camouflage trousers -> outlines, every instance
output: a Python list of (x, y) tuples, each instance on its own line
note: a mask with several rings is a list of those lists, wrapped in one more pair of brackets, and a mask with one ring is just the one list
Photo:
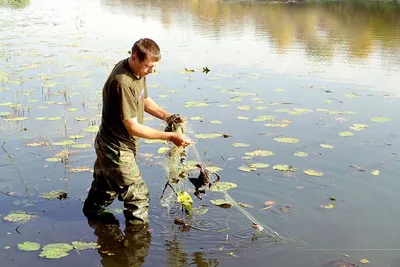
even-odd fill
[(127, 224), (139, 224), (148, 223), (148, 217), (149, 195), (148, 188), (142, 178), (141, 173), (135, 159), (134, 151), (117, 149), (104, 142), (99, 138), (96, 138), (95, 147), (97, 157), (94, 164), (94, 170), (93, 179), (83, 210), (84, 214), (88, 217), (98, 214), (104, 211), (107, 206), (111, 205), (116, 198), (124, 203), (124, 214)]

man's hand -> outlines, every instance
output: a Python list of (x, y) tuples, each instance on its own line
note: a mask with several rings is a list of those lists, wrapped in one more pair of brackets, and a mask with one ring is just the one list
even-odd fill
[(189, 138), (184, 135), (177, 133), (171, 133), (170, 141), (174, 143), (177, 146), (187, 147), (188, 146), (194, 143), (193, 142), (193, 141), (189, 139)]

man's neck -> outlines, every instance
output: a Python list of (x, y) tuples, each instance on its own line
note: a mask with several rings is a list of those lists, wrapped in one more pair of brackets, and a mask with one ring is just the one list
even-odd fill
[(134, 76), (138, 79), (142, 78), (137, 74), (135, 72), (133, 66), (133, 62), (131, 57), (130, 56), (128, 60), (129, 66)]

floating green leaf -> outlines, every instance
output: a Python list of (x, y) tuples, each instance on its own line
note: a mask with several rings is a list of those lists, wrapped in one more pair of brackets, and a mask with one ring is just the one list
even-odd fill
[(226, 201), (228, 200), (222, 199), (216, 199), (214, 200), (210, 200), (210, 201), (213, 205), (225, 207), (229, 207), (231, 206), (230, 202)]
[(278, 138), (274, 138), (272, 139), (278, 142), (285, 143), (298, 143), (299, 141), (299, 139), (293, 138), (277, 137)]
[(227, 104), (221, 104), (217, 106), (224, 108), (231, 106)]
[(9, 112), (0, 112), (0, 116), (3, 117), (11, 115), (11, 113)]
[(68, 112), (73, 112), (78, 111), (78, 108), (70, 108), (69, 107)]
[(56, 199), (65, 192), (61, 190), (57, 191), (51, 191), (47, 193), (43, 193), (39, 196), (42, 198), (50, 200), (52, 199)]
[(49, 143), (47, 142), (42, 141), (44, 142), (31, 142), (26, 144), (26, 146), (30, 147), (34, 147), (45, 146), (49, 145)]
[(193, 200), (192, 199), (190, 195), (185, 191), (182, 191), (182, 190), (178, 192), (177, 201), (183, 205), (184, 205), (186, 210), (189, 211), (192, 209)]
[(83, 130), (84, 132), (97, 133), (99, 129), (99, 126), (90, 126), (84, 129)]
[(273, 168), (275, 170), (286, 172), (292, 172), (296, 171), (296, 169), (289, 165), (284, 164), (282, 165), (274, 165)]
[(274, 116), (266, 115), (264, 116), (259, 116), (253, 119), (252, 121), (257, 122), (269, 121), (273, 121), (276, 117)]
[(234, 97), (229, 99), (231, 100), (229, 101), (234, 102), (241, 102), (243, 99), (239, 97)]
[(206, 170), (208, 170), (213, 173), (218, 172), (224, 169), (221, 168), (216, 166), (210, 166), (206, 168), (208, 169)]
[(199, 139), (208, 139), (220, 137), (223, 135), (218, 133), (214, 133), (212, 134), (196, 134), (195, 137)]
[(325, 144), (321, 144), (319, 145), (323, 148), (329, 149), (333, 149), (335, 147), (333, 145)]
[(378, 170), (374, 170), (370, 172), (372, 173), (371, 174), (376, 176), (380, 174), (380, 171)]
[(38, 243), (28, 241), (24, 241), (26, 242), (20, 243), (16, 246), (21, 250), (24, 251), (36, 251), (40, 249), (40, 244)]
[(46, 158), (45, 161), (50, 162), (59, 162), (63, 159), (55, 157), (50, 157), (52, 158)]
[(72, 244), (73, 247), (77, 250), (95, 249), (99, 248), (100, 246), (100, 245), (94, 242), (87, 243), (85, 242), (73, 241)]
[(200, 121), (205, 119), (204, 118), (199, 116), (195, 117), (190, 117), (190, 120)]
[(210, 120), (209, 123), (214, 124), (222, 124), (222, 121), (216, 120)]
[(237, 108), (240, 110), (247, 110), (245, 111), (250, 110), (251, 110), (251, 107), (249, 106), (238, 106)]
[(240, 166), (238, 169), (242, 171), (247, 172), (255, 171), (256, 169), (257, 168), (252, 168), (249, 166)]
[(70, 145), (75, 144), (75, 141), (71, 140), (66, 140), (58, 142), (53, 142), (52, 145), (57, 146), (66, 146)]
[(72, 145), (72, 148), (76, 148), (81, 149), (90, 148), (93, 146), (90, 144), (76, 144)]
[(39, 120), (43, 120), (52, 121), (61, 120), (62, 118), (58, 116), (56, 117), (39, 117), (34, 119)]
[(213, 184), (210, 189), (212, 191), (226, 191), (230, 189), (238, 187), (236, 186), (238, 185), (230, 182), (218, 182), (214, 184)]
[(54, 244), (49, 244), (43, 247), (42, 251), (39, 255), (39, 256), (44, 258), (55, 259), (65, 257), (69, 255), (69, 253), (68, 252), (73, 249), (73, 246), (72, 246), (68, 244), (60, 243), (56, 243)]
[(32, 215), (23, 211), (14, 211), (4, 217), (4, 221), (5, 220), (12, 222), (24, 223), (28, 221), (32, 218)]
[(269, 164), (263, 163), (251, 163), (250, 165), (249, 163), (249, 167), (253, 169), (266, 168), (270, 166)]
[(354, 125), (349, 127), (349, 128), (356, 131), (363, 131), (364, 129), (369, 127), (368, 125), (364, 124), (352, 124)]
[(237, 116), (236, 118), (239, 120), (248, 120), (249, 118), (245, 116)]
[(321, 172), (315, 170), (309, 169), (305, 169), (307, 170), (303, 170), (303, 173), (307, 174), (305, 175), (313, 176), (317, 176), (319, 177), (325, 175), (323, 174), (325, 173)]
[(205, 107), (209, 105), (208, 103), (198, 102), (192, 101), (188, 101), (186, 102), (185, 103), (185, 108), (196, 107)]
[(351, 132), (347, 131), (342, 131), (344, 132), (340, 132), (339, 135), (340, 136), (345, 137), (349, 137), (355, 135)]
[(308, 153), (304, 152), (296, 152), (295, 151), (294, 156), (299, 157), (307, 157), (308, 155)]
[(371, 121), (374, 122), (386, 122), (391, 121), (391, 118), (383, 117), (375, 117), (371, 118)]
[(335, 207), (337, 205), (333, 203), (329, 203), (331, 204), (324, 205), (320, 205), (321, 208), (327, 209), (331, 209)]
[(270, 151), (264, 150), (256, 150), (251, 152), (248, 152), (244, 153), (248, 156), (254, 157), (257, 156), (272, 156), (276, 154)]
[(263, 125), (266, 125), (264, 126), (271, 127), (276, 127), (283, 128), (288, 126), (288, 124), (286, 123), (268, 123)]
[(84, 137), (84, 135), (70, 135), (69, 138), (72, 139), (80, 139)]
[(23, 121), (29, 119), (26, 117), (16, 117), (12, 118), (9, 118), (3, 119), (10, 122), (19, 121)]
[(86, 121), (89, 119), (87, 118), (82, 118), (78, 117), (80, 118), (75, 118), (76, 121)]

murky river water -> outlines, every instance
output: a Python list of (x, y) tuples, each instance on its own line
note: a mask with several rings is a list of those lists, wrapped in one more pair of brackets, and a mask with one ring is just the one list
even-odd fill
[[(368, 260), (370, 266), (400, 266), (398, 174), (399, 165), (398, 104), (400, 77), (400, 9), (394, 5), (342, 2), (322, 4), (269, 4), (261, 2), (180, 1), (70, 0), (57, 1), (34, 0), (20, 2), (18, 7), (0, 1), (0, 135), (2, 147), (0, 151), (0, 266), (139, 266), (278, 266), (319, 267), (333, 260), (345, 260), (361, 265)], [(195, 220), (200, 226), (214, 231), (189, 230), (173, 223), (174, 216), (183, 217), (179, 210), (163, 208), (159, 199), (165, 180), (163, 165), (164, 155), (157, 152), (164, 144), (142, 142), (139, 162), (151, 194), (150, 233), (125, 233), (130, 245), (125, 248), (116, 238), (125, 231), (121, 203), (115, 202), (111, 207), (121, 223), (120, 229), (102, 229), (87, 222), (80, 210), (92, 177), (91, 169), (94, 161), (93, 137), (101, 115), (101, 89), (110, 69), (121, 59), (126, 58), (133, 42), (141, 37), (150, 37), (158, 42), (162, 50), (162, 59), (157, 73), (148, 77), (149, 95), (168, 110), (184, 115), (192, 128), (191, 136), (203, 160), (210, 166), (219, 167), (222, 180), (238, 184), (228, 192), (236, 201), (253, 206), (247, 210), (261, 222), (279, 233), (306, 241), (309, 246), (278, 244), (266, 236), (257, 237), (250, 221), (235, 208), (224, 209), (211, 205), (210, 200), (224, 197), (218, 192), (209, 192), (203, 200), (210, 210), (205, 214), (196, 216)], [(68, 256), (52, 260), (39, 257), (41, 250), (26, 252), (16, 246), (23, 241), (37, 242), (42, 246), (53, 243), (96, 242), (102, 245), (101, 249), (70, 251)], [(25, 223), (9, 222), (7, 215), (15, 211), (26, 212), (33, 216)], [(62, 189), (69, 194), (66, 200), (46, 200), (41, 194)], [(227, 133), (229, 138), (200, 139), (198, 134)], [(57, 160), (57, 153), (69, 151), (69, 162)], [(160, 122), (149, 118), (144, 123), (162, 130)], [(258, 150), (272, 151), (269, 156), (247, 155)], [(293, 166), (289, 171), (276, 170), (279, 165)], [(306, 175), (307, 170), (318, 171), (321, 176)], [(56, 144), (69, 139), (75, 144)], [(31, 146), (40, 141), (46, 146)], [(201, 203), (195, 198), (195, 207)], [(228, 226), (230, 230), (218, 232)], [(187, 73), (184, 68), (196, 71)]]

